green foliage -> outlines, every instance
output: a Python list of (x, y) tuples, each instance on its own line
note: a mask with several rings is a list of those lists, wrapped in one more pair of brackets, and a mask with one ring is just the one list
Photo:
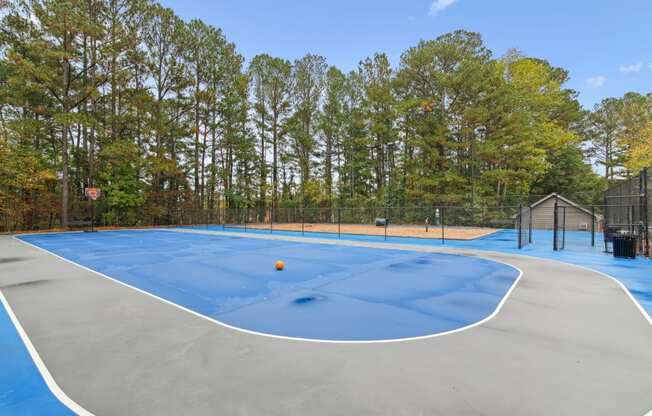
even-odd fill
[(171, 10), (143, 0), (82, 1), (18, 0), (10, 3), (2, 17), (3, 30), (0, 34), (0, 195), (4, 200), (1, 214), (17, 227), (56, 226), (58, 214), (84, 215), (83, 188), (101, 186), (105, 196), (97, 203), (101, 219), (110, 224), (138, 224), (186, 221), (179, 213), (207, 209), (213, 211), (226, 207), (377, 206), (488, 205), (516, 204), (529, 194), (559, 192), (585, 203), (594, 201), (601, 185), (587, 158), (605, 166), (607, 181), (649, 163), (651, 98), (635, 94), (603, 102), (593, 113), (582, 113), (574, 91), (564, 88), (569, 74), (543, 60), (511, 52), (503, 58), (494, 57), (479, 34), (460, 30), (421, 42), (404, 52), (396, 69), (382, 52), (361, 60), (357, 69), (346, 75), (318, 55), (307, 55), (293, 62), (261, 53), (246, 66), (243, 58), (220, 30), (195, 19), (186, 23)]
[(143, 185), (139, 179), (138, 174), (142, 167), (142, 163), (138, 155), (138, 149), (135, 143), (127, 141), (119, 141), (110, 144), (103, 148), (99, 154), (100, 164), (103, 168), (98, 175), (98, 184), (103, 190), (107, 209), (105, 214), (108, 223), (137, 223), (138, 213), (144, 202)]

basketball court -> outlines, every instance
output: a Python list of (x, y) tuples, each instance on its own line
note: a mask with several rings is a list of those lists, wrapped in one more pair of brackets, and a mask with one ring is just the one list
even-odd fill
[[(0, 291), (4, 308), (1, 318), (5, 373), (0, 380), (4, 392), (0, 414), (193, 415), (215, 414), (324, 415), (374, 414), (643, 415), (652, 408), (652, 324), (646, 299), (652, 292), (647, 273), (652, 272), (651, 260), (619, 261), (597, 250), (553, 252), (536, 244), (549, 236), (541, 234), (523, 251), (514, 247), (513, 230), (502, 230), (477, 239), (444, 242), (420, 238), (381, 239), (377, 236), (340, 236), (324, 233), (275, 232), (187, 228), (40, 234), (0, 237)], [(285, 260), (285, 271), (273, 270), (277, 258)]]

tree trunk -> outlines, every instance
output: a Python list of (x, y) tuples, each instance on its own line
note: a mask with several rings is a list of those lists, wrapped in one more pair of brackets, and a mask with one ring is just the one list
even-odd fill
[[(69, 182), (68, 173), (68, 122), (63, 122), (62, 147), (62, 195), (61, 220), (61, 225), (64, 229), (68, 227), (68, 211), (69, 193), (68, 189), (69, 187), (68, 180)], [(64, 72), (68, 72), (65, 69)]]

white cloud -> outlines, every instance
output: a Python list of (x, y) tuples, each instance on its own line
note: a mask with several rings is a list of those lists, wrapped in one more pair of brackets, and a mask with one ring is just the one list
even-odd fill
[(456, 0), (434, 0), (430, 7), (429, 14), (429, 15), (433, 16), (446, 9), (458, 1)]
[(643, 63), (636, 63), (638, 64), (622, 65), (619, 67), (620, 71), (624, 73), (636, 73), (640, 72), (643, 68)]
[(599, 75), (600, 76), (596, 76), (588, 78), (586, 82), (592, 87), (595, 88), (599, 88), (603, 86), (606, 83), (607, 79), (605, 76)]

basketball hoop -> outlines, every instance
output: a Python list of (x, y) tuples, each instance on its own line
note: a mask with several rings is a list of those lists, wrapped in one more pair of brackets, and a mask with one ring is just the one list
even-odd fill
[(101, 189), (99, 188), (85, 188), (85, 196), (94, 201), (98, 199), (101, 195)]

